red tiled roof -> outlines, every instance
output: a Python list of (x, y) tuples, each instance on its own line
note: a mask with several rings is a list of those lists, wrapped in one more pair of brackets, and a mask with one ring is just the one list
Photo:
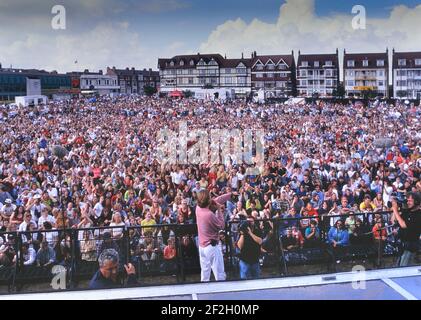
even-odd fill
[[(394, 52), (393, 57), (393, 67), (394, 69), (415, 68), (421, 68), (421, 65), (416, 65), (415, 62), (416, 59), (421, 59), (421, 52)], [(398, 61), (400, 59), (406, 59), (406, 65), (404, 66), (399, 66)]]
[[(345, 53), (344, 56), (344, 68), (348, 69), (365, 68), (365, 69), (370, 68), (388, 68), (389, 62), (388, 55), (387, 51), (383, 53)], [(355, 61), (354, 67), (348, 67), (347, 63), (350, 59)], [(384, 60), (384, 66), (381, 67), (377, 66), (377, 60)], [(364, 60), (368, 60), (368, 67), (363, 67), (363, 62)]]
[(314, 67), (314, 62), (318, 61), (321, 68), (324, 64), (325, 66), (326, 61), (332, 61), (332, 66), (338, 68), (339, 64), (338, 53), (334, 53), (336, 54), (299, 54), (297, 65), (299, 69), (303, 61), (307, 61), (309, 67)]

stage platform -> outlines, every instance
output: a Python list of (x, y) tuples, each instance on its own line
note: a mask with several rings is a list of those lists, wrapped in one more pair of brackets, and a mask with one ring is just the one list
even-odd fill
[(323, 275), (277, 278), (243, 281), (234, 281), (172, 285), (104, 290), (94, 290), (41, 293), (2, 295), (0, 299), (25, 300), (29, 299), (50, 300), (76, 299), (91, 300), (125, 299), (136, 300), (271, 300), (414, 300), (421, 300), (421, 266), (414, 267), (342, 273)]

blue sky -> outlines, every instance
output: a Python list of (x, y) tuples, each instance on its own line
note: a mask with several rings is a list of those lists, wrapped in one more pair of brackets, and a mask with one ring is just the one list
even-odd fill
[[(421, 1), (409, 0), (358, 1), (338, 0), (234, 0), (70, 0), (62, 1), (66, 9), (66, 30), (52, 30), (50, 22), (52, 18), (51, 9), (53, 5), (61, 3), (56, 0), (0, 0), (0, 62), (22, 68), (33, 67), (66, 71), (77, 69), (103, 69), (107, 66), (147, 68), (156, 68), (157, 57), (166, 57), (184, 53), (207, 52), (226, 53), (230, 57), (237, 57), (255, 50), (261, 53), (283, 53), (300, 49), (307, 52), (333, 52), (336, 47), (359, 51), (377, 51), (393, 46), (403, 50), (421, 50), (420, 28), (421, 14)], [(363, 31), (351, 30), (351, 8), (358, 3), (367, 9), (367, 29)], [(78, 59), (78, 65), (73, 64)]]

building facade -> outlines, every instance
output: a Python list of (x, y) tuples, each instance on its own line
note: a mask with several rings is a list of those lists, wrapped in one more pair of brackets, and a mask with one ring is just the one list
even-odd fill
[(346, 95), (349, 97), (388, 97), (389, 75), (389, 67), (388, 50), (384, 53), (367, 53), (353, 54), (347, 53), (344, 49), (344, 62), (343, 66), (344, 84)]
[(243, 58), (239, 59), (228, 59), (223, 57), (219, 54), (199, 54), (195, 55), (182, 55), (167, 59), (158, 59), (158, 65), (160, 76), (160, 91), (164, 93), (168, 93), (175, 90), (196, 92), (205, 88), (226, 89), (240, 96), (249, 94), (251, 91), (251, 67), (252, 59)]
[(393, 97), (395, 98), (416, 99), (421, 100), (421, 52), (396, 52), (393, 49), (393, 67), (392, 71), (393, 85)]
[(87, 91), (93, 91), (100, 95), (106, 95), (112, 93), (119, 93), (120, 89), (118, 85), (118, 77), (114, 75), (103, 75), (102, 71), (98, 74), (85, 74), (81, 75), (80, 80), (80, 84), (81, 92), (83, 93)]
[(41, 94), (46, 96), (51, 99), (55, 95), (68, 94), (72, 94), (71, 85), (71, 80), (69, 76), (65, 74), (60, 74), (54, 71), (52, 72), (48, 72), (43, 70), (29, 69), (22, 69), (2, 68), (0, 63), (0, 101), (13, 101), (16, 96), (27, 96), (27, 79), (39, 79), (41, 86)]
[(120, 88), (120, 93), (125, 94), (144, 94), (144, 86), (151, 86), (158, 90), (159, 88), (159, 71), (152, 71), (152, 69), (146, 70), (136, 70), (135, 68), (117, 69), (115, 67), (111, 68), (107, 67), (107, 75), (117, 76), (118, 81), (118, 85)]
[(306, 97), (313, 97), (316, 95), (319, 97), (329, 97), (333, 96), (339, 85), (339, 66), (338, 49), (335, 54), (306, 54), (304, 55), (299, 51), (297, 66), (297, 91), (299, 96)]
[(265, 98), (276, 98), (294, 96), (296, 95), (296, 66), (293, 50), (291, 55), (258, 55), (255, 51), (252, 56), (252, 67), (251, 71), (252, 75), (252, 91), (256, 92), (263, 89)]

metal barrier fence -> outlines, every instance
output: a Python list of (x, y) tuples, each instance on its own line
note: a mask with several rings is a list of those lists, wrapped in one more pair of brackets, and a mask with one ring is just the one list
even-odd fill
[[(0, 250), (0, 284), (8, 286), (8, 292), (21, 292), (24, 285), (40, 282), (50, 282), (53, 289), (68, 289), (83, 288), (98, 270), (98, 257), (103, 250), (113, 247), (120, 255), (120, 270), (123, 271), (123, 265), (130, 262), (135, 266), (137, 277), (140, 283), (148, 277), (157, 277), (161, 284), (168, 281), (168, 277), (174, 277), (176, 283), (185, 283), (188, 276), (200, 274), (197, 228), (196, 224), (167, 224), (165, 225), (125, 227), (102, 227), (92, 228), (0, 233), (2, 244)], [(344, 262), (371, 261), (373, 268), (381, 268), (384, 256), (398, 257), (399, 251), (399, 243), (393, 226), (378, 226), (379, 230), (373, 229), (376, 218), (382, 217), (386, 223), (390, 220), (390, 212), (378, 212), (376, 213), (352, 213), (344, 215), (330, 215), (309, 217), (261, 219), (253, 222), (253, 232), (260, 233), (263, 240), (259, 263), (263, 270), (272, 270), (275, 276), (289, 276), (291, 267), (296, 266), (318, 264), (326, 267), (325, 273), (337, 271), (338, 261)], [(243, 221), (228, 221), (219, 243), (224, 254), (225, 269), (229, 279), (239, 279), (239, 250), (236, 245), (239, 235), (239, 226)], [(333, 246), (334, 226), (337, 220), (345, 222), (349, 240), (347, 245)], [(311, 220), (317, 221), (317, 229), (315, 239), (309, 238)]]

